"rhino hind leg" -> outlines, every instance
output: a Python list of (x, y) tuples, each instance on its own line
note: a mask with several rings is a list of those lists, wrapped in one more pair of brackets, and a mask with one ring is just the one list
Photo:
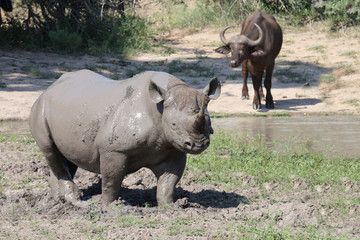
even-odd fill
[(80, 200), (80, 193), (78, 188), (74, 182), (72, 181), (77, 169), (77, 166), (65, 159), (61, 153), (57, 149), (54, 145), (50, 151), (45, 152), (45, 157), (51, 170), (50, 172), (49, 183), (52, 195), (55, 200), (62, 199), (69, 202), (75, 203)]
[(67, 201), (74, 202), (80, 199), (79, 191), (73, 180), (75, 174), (77, 169), (76, 165), (68, 161), (61, 153), (56, 146), (51, 137), (51, 133), (47, 122), (42, 113), (44, 108), (44, 102), (39, 99), (35, 103), (32, 109), (29, 122), (32, 135), (43, 153), (50, 169), (50, 174), (49, 183), (52, 195), (55, 199), (64, 199)]

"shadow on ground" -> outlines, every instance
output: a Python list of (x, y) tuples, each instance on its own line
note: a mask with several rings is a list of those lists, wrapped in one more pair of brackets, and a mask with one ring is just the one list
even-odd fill
[[(249, 200), (244, 196), (231, 192), (219, 191), (213, 190), (203, 189), (199, 192), (191, 192), (182, 188), (183, 187), (177, 187), (175, 191), (174, 198), (175, 201), (186, 198), (186, 203), (182, 203), (182, 207), (186, 208), (190, 206), (196, 207), (207, 208), (231, 208), (236, 207), (240, 204), (249, 204)], [(125, 202), (125, 205), (136, 206), (157, 206), (156, 197), (156, 187), (148, 189), (142, 189), (126, 188), (122, 187), (120, 195), (121, 200)], [(94, 183), (86, 189), (82, 189), (83, 196), (81, 200), (88, 200), (92, 198), (97, 195), (101, 195), (101, 178), (99, 181)]]

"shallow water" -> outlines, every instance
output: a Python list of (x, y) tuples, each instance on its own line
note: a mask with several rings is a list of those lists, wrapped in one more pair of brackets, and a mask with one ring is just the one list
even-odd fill
[(215, 129), (220, 129), (229, 130), (237, 132), (241, 135), (247, 135), (250, 137), (256, 137), (261, 136), (271, 145), (276, 142), (278, 147), (282, 147), (286, 144), (303, 144), (308, 149), (318, 153), (324, 153), (341, 157), (360, 158), (360, 117), (354, 116), (297, 116), (295, 117), (248, 117), (230, 118), (212, 119), (212, 123)]
[[(341, 157), (360, 158), (360, 117), (356, 116), (298, 116), (294, 117), (252, 117), (222, 118), (212, 119), (212, 124), (214, 128), (215, 132), (221, 130), (230, 130), (249, 137), (262, 137), (271, 146), (283, 147), (287, 145), (301, 144), (310, 150), (319, 153), (324, 153)], [(0, 136), (5, 136), (9, 137), (13, 135), (22, 136), (30, 136), (28, 121), (4, 121), (0, 123)]]

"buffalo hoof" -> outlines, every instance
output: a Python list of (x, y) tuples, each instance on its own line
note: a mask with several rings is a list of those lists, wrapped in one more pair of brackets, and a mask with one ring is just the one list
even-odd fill
[(272, 103), (266, 103), (266, 108), (269, 109), (274, 109), (274, 104)]
[(253, 108), (254, 110), (261, 109), (261, 105), (259, 104), (260, 105), (254, 104), (253, 103)]
[(249, 96), (242, 96), (242, 100), (249, 100)]

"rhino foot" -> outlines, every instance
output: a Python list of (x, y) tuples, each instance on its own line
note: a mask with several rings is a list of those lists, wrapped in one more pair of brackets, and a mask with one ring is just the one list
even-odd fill
[(78, 188), (74, 182), (69, 180), (58, 180), (52, 173), (49, 179), (49, 183), (51, 191), (51, 196), (52, 194), (53, 199), (57, 201), (62, 200), (69, 202), (74, 203), (80, 202), (80, 192)]

